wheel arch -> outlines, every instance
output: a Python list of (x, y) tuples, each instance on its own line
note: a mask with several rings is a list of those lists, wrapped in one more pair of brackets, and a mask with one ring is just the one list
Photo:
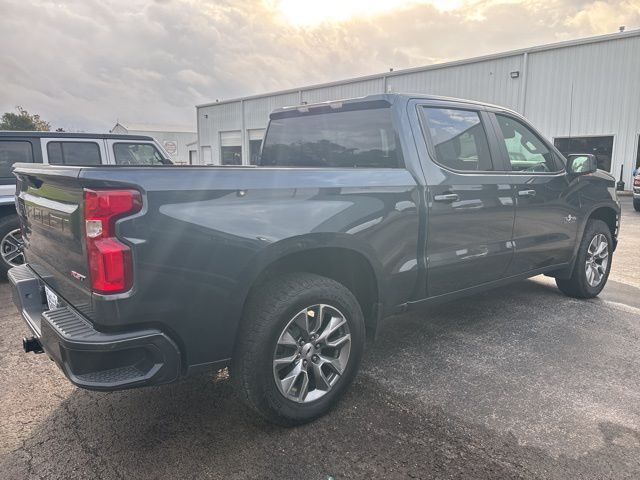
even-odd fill
[(329, 240), (321, 234), (282, 241), (272, 245), (253, 262), (250, 271), (243, 275), (242, 291), (238, 292), (238, 298), (242, 299), (240, 310), (244, 311), (247, 301), (255, 289), (275, 275), (298, 272), (313, 273), (330, 278), (342, 284), (352, 292), (358, 301), (363, 313), (367, 335), (371, 338), (375, 337), (382, 312), (383, 285), (381, 272), (382, 268), (366, 245), (362, 245), (350, 238), (333, 237)]
[(586, 217), (584, 224), (581, 230), (581, 239), (589, 220), (595, 219), (603, 221), (609, 228), (613, 241), (613, 250), (615, 251), (617, 244), (617, 240), (619, 224), (619, 210), (617, 210), (610, 205), (601, 205), (593, 208)]

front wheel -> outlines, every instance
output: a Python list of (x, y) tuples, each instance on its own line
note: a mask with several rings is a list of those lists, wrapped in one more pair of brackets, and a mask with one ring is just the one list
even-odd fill
[(613, 241), (611, 233), (606, 223), (600, 220), (589, 220), (586, 227), (578, 252), (572, 275), (569, 279), (556, 279), (557, 286), (566, 295), (577, 298), (593, 298), (601, 292), (607, 281), (611, 267)]
[(339, 400), (355, 376), (363, 353), (365, 336), (363, 315), (357, 300), (348, 289), (336, 281), (313, 274), (297, 273), (275, 277), (257, 289), (249, 300), (239, 333), (231, 370), (231, 377), (243, 397), (252, 408), (268, 420), (281, 425), (290, 426), (309, 422), (328, 412)]
[(20, 227), (17, 215), (10, 215), (0, 219), (0, 278), (6, 278), (7, 271), (11, 268), (20, 265), (24, 263), (23, 247)]
[(640, 199), (633, 198), (633, 203), (634, 209), (638, 212), (640, 212)]

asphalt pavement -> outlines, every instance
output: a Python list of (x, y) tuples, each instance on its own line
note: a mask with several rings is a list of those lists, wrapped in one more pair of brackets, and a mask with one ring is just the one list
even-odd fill
[(351, 390), (333, 412), (310, 425), (286, 430), (263, 422), (239, 402), (228, 382), (208, 375), (161, 387), (106, 393), (89, 392), (73, 387), (46, 356), (21, 353), (21, 339), (27, 332), (12, 304), (8, 284), (0, 285), (0, 479), (47, 478), (275, 478), (279, 479), (408, 478), (552, 478), (565, 479), (640, 478), (640, 217), (623, 197), (623, 224), (609, 283), (599, 298), (583, 302), (562, 296), (551, 279), (540, 277), (386, 322), (378, 342), (368, 345), (361, 371)]

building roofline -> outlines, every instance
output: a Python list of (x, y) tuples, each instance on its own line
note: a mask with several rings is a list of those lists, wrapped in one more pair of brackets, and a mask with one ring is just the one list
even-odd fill
[(640, 36), (640, 28), (632, 30), (557, 42), (502, 52), (464, 59), (404, 69), (349, 78), (340, 80), (269, 92), (196, 105), (196, 109), (213, 106), (227, 104), (273, 96), (283, 95), (316, 89), (329, 87), (385, 78), (391, 78), (397, 76), (469, 64), (532, 53), (603, 42)]

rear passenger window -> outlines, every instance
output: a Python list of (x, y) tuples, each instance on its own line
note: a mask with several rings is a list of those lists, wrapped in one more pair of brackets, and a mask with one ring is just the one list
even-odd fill
[(265, 139), (259, 164), (263, 166), (376, 168), (394, 168), (402, 164), (400, 150), (389, 107), (357, 109), (351, 105), (337, 110), (327, 107), (314, 107), (310, 112), (291, 112), (283, 116), (272, 118)]
[(436, 160), (441, 166), (460, 171), (487, 171), (494, 170), (489, 149), (487, 137), (478, 112), (466, 110), (425, 107), (424, 112), (431, 139), (435, 148)]
[(0, 181), (4, 184), (14, 183), (15, 179), (12, 174), (12, 168), (14, 163), (23, 162), (33, 162), (33, 153), (31, 143), (26, 141), (0, 141)]
[(49, 142), (47, 145), (47, 153), (50, 164), (59, 164), (81, 166), (101, 165), (101, 158), (99, 148), (97, 144), (93, 142)]

